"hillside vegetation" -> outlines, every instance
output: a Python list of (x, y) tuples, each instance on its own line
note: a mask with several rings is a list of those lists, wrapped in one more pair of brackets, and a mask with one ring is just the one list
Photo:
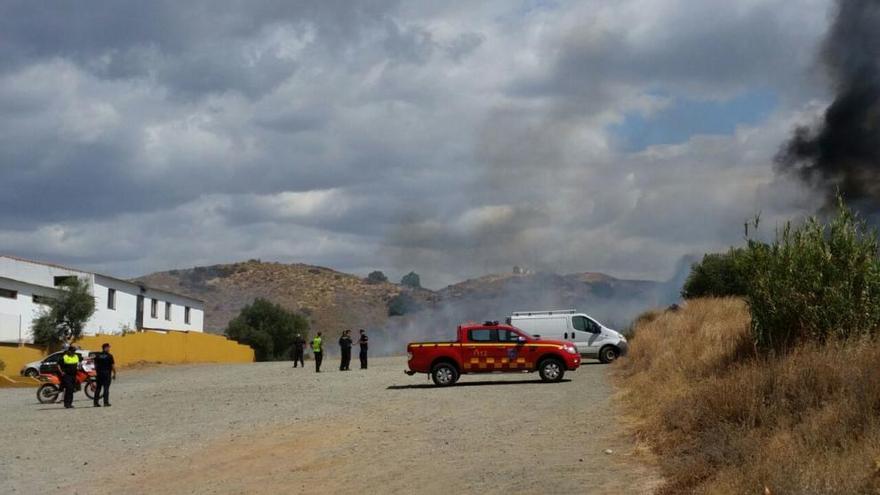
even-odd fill
[(745, 298), (690, 298), (682, 310), (646, 313), (636, 320), (631, 357), (618, 367), (617, 376), (625, 390), (624, 399), (642, 437), (652, 446), (668, 480), (664, 493), (692, 493), (839, 494), (880, 493), (880, 318), (880, 262), (877, 233), (839, 201), (837, 214), (826, 222), (813, 218), (796, 227), (788, 224), (777, 231), (775, 241), (766, 243), (749, 239), (747, 245), (715, 258), (706, 257), (693, 271), (687, 285), (727, 293), (734, 286)]
[(636, 325), (630, 357), (616, 364), (615, 378), (624, 391), (621, 398), (639, 437), (651, 447), (667, 481), (660, 493), (740, 494), (747, 493), (795, 494), (841, 494), (880, 493), (880, 343), (870, 337), (801, 344), (786, 354), (774, 357), (759, 353), (754, 346), (748, 307), (741, 299), (693, 299), (681, 310), (645, 314)]

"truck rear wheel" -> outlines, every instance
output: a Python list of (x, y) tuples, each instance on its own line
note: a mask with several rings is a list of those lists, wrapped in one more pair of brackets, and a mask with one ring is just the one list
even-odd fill
[(606, 364), (610, 363), (614, 361), (618, 358), (619, 354), (618, 349), (612, 346), (606, 346), (600, 350), (599, 357), (600, 361)]
[(449, 386), (455, 384), (459, 377), (458, 370), (451, 364), (447, 362), (442, 362), (433, 366), (431, 373), (434, 383), (438, 386)]
[(562, 380), (565, 372), (565, 366), (558, 358), (548, 358), (540, 362), (538, 369), (541, 379), (546, 382), (557, 382)]

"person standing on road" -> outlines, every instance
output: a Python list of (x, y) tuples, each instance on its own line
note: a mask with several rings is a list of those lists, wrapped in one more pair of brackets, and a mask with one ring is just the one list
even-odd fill
[(102, 346), (102, 351), (96, 354), (93, 359), (94, 360), (96, 375), (96, 389), (93, 404), (94, 407), (100, 407), (99, 398), (103, 396), (103, 405), (110, 408), (109, 395), (109, 390), (112, 380), (116, 379), (115, 361), (113, 355), (109, 352), (111, 345), (105, 342)]
[(73, 408), (73, 399), (76, 383), (76, 377), (81, 358), (76, 351), (76, 346), (70, 345), (58, 361), (56, 365), (61, 376), (61, 384), (64, 391), (64, 398), (63, 400), (65, 408)]
[(367, 369), (368, 359), (367, 355), (368, 353), (368, 337), (366, 334), (364, 328), (359, 330), (360, 335), (359, 339), (360, 351), (359, 355), (360, 361), (360, 369)]
[(297, 333), (294, 338), (293, 342), (292, 351), (292, 358), (294, 363), (293, 368), (297, 368), (298, 361), (303, 368), (304, 366), (304, 347), (306, 342), (301, 334)]
[(317, 334), (314, 338), (311, 343), (311, 347), (315, 360), (315, 366), (316, 372), (320, 372), (320, 368), (322, 361), (323, 357), (322, 338), (322, 333), (317, 331)]
[(344, 330), (340, 338), (339, 342), (341, 353), (340, 371), (350, 371), (352, 340), (350, 334), (351, 330)]

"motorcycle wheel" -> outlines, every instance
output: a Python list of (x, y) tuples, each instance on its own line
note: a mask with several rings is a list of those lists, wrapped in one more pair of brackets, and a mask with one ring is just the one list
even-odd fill
[(88, 398), (93, 400), (95, 397), (97, 386), (95, 379), (89, 379), (84, 385), (84, 392)]
[(58, 400), (60, 393), (60, 389), (57, 385), (47, 383), (40, 386), (37, 391), (37, 397), (39, 402), (43, 404), (50, 404), (55, 402)]

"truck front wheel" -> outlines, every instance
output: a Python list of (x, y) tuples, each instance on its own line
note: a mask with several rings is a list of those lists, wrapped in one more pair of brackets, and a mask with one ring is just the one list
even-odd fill
[(538, 369), (541, 379), (546, 382), (557, 382), (562, 380), (565, 370), (564, 364), (559, 360), (555, 358), (548, 358), (541, 362)]
[(433, 366), (431, 373), (434, 383), (439, 386), (449, 386), (454, 384), (458, 380), (459, 374), (457, 369), (451, 364), (444, 361)]

